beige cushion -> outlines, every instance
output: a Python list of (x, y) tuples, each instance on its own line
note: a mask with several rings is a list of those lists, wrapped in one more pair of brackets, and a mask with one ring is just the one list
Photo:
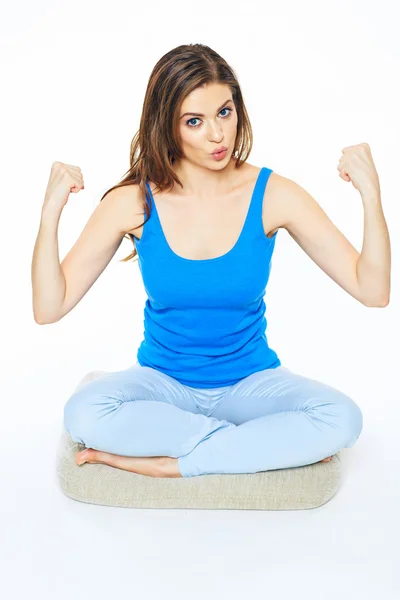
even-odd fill
[[(155, 478), (134, 473), (102, 464), (85, 463), (79, 467), (75, 461), (75, 454), (86, 447), (81, 444), (73, 441), (67, 430), (63, 427), (57, 455), (57, 474), (61, 490), (67, 496), (80, 502), (120, 507), (143, 508), (253, 509), (264, 510), (286, 510), (315, 508), (324, 504), (333, 497), (340, 487), (340, 452), (332, 456), (331, 461), (324, 463), (315, 463), (310, 465), (245, 474), (210, 474), (198, 476), (177, 478)], [(76, 391), (87, 382), (104, 375), (104, 371), (89, 372), (79, 383)]]

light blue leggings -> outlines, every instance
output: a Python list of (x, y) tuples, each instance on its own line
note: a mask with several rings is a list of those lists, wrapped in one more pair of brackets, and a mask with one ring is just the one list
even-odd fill
[(167, 456), (178, 458), (178, 468), (183, 477), (211, 474), (251, 473), (313, 464), (336, 453), (343, 447), (352, 447), (361, 433), (363, 422), (362, 412), (356, 403), (348, 396), (331, 386), (295, 373), (282, 366), (253, 373), (233, 385), (220, 388), (202, 389), (186, 386), (160, 371), (136, 363), (127, 369), (110, 373), (87, 383), (69, 398), (64, 408), (64, 425), (74, 440), (88, 447), (110, 453), (127, 456)]

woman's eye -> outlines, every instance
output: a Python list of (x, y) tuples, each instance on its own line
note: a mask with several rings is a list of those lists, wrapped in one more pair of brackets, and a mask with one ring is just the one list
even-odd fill
[[(197, 118), (191, 118), (193, 119), (189, 119), (186, 123), (189, 127), (190, 128), (195, 128), (199, 126), (199, 124), (192, 125), (190, 124), (192, 121), (196, 121), (200, 119)], [(220, 111), (220, 113), (228, 110), (228, 114), (222, 117), (224, 118), (228, 118), (230, 113), (233, 109), (229, 108), (225, 108)]]

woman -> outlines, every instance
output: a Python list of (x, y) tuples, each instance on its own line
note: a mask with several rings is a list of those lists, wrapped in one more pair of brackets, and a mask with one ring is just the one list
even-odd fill
[[(268, 281), (277, 232), (282, 226), (341, 287), (368, 306), (385, 305), (385, 282), (374, 288), (362, 270), (362, 282), (357, 279), (356, 266), (359, 254), (311, 197), (300, 186), (265, 167), (259, 168), (246, 162), (252, 146), (251, 127), (238, 82), (232, 69), (215, 51), (199, 43), (175, 47), (158, 61), (149, 78), (139, 130), (131, 144), (131, 167), (125, 178), (102, 197), (103, 205), (110, 197), (124, 199), (118, 206), (125, 206), (123, 231), (133, 241), (135, 250), (125, 261), (137, 255), (147, 297), (144, 312), (144, 338), (138, 350), (136, 365), (85, 384), (68, 399), (64, 411), (64, 423), (72, 438), (87, 447), (76, 455), (76, 464), (99, 463), (154, 477), (185, 477), (217, 473), (249, 473), (326, 462), (343, 447), (352, 447), (361, 433), (363, 421), (361, 410), (350, 397), (330, 386), (295, 373), (285, 367), (267, 341), (264, 295)], [(74, 260), (84, 245), (79, 240), (63, 262), (64, 277), (72, 281)], [(72, 192), (84, 187), (80, 168), (69, 168)], [(351, 169), (344, 159), (338, 168), (344, 180), (349, 181)], [(71, 295), (64, 303), (63, 316), (79, 301)], [(93, 274), (95, 279), (111, 258), (111, 251)], [(89, 236), (90, 220), (80, 239)], [(367, 174), (375, 176), (369, 161)]]

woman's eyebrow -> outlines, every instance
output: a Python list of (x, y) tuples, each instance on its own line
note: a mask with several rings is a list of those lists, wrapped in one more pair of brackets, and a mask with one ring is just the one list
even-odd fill
[[(192, 115), (200, 117), (204, 117), (205, 115), (201, 113), (187, 112), (180, 117), (180, 119), (187, 115)], [(217, 110), (218, 113), (228, 102), (232, 102), (232, 99), (229, 99), (223, 103)]]

